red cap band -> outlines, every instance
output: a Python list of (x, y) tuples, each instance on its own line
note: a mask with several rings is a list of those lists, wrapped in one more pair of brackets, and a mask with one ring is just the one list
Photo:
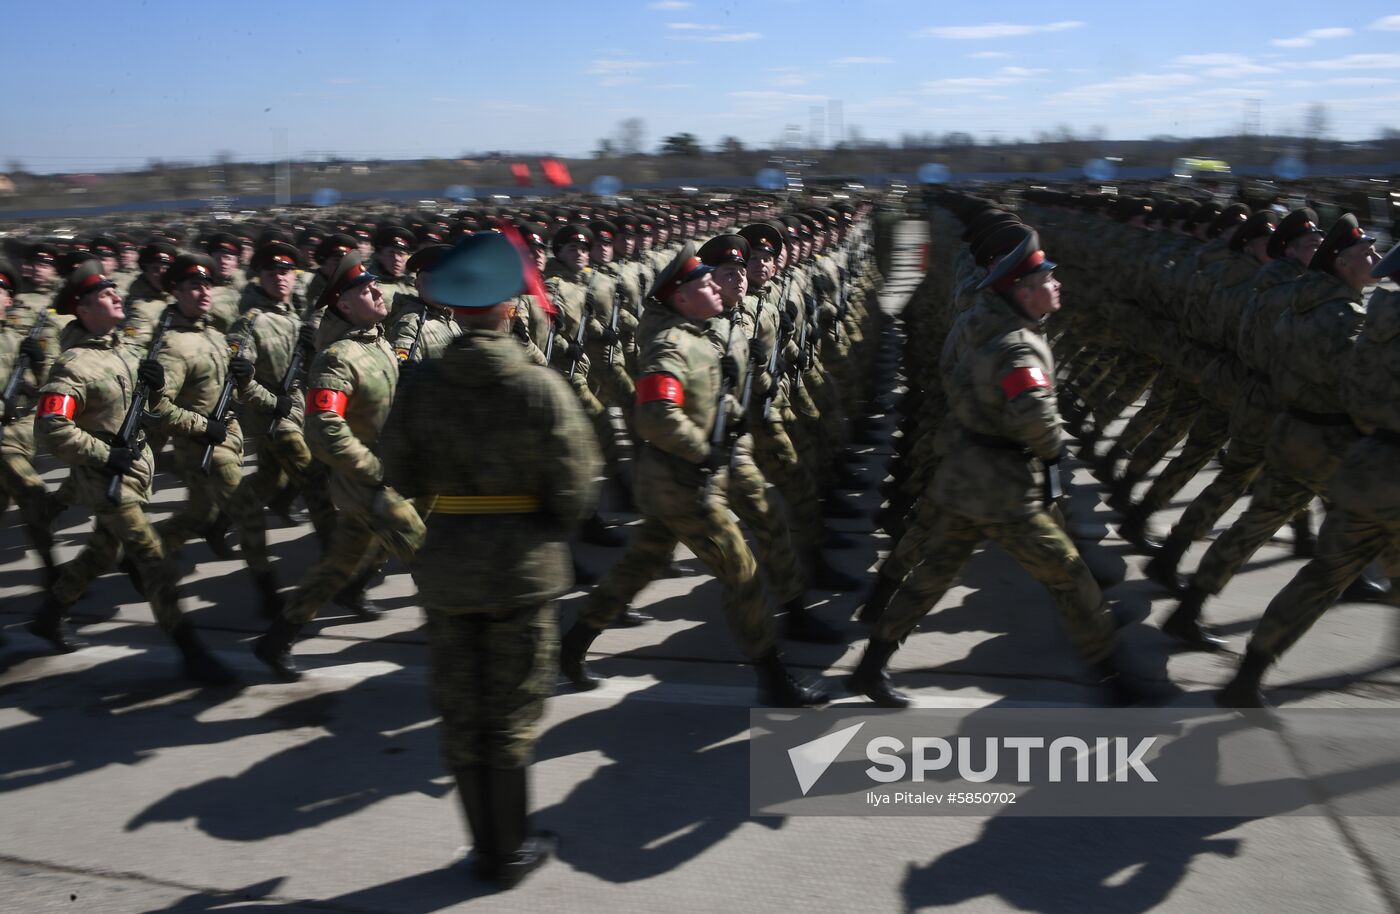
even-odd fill
[(992, 288), (999, 293), (1004, 293), (1010, 290), (1013, 285), (1043, 263), (1046, 259), (1043, 251), (1035, 250), (1025, 260), (1009, 273), (993, 284)]

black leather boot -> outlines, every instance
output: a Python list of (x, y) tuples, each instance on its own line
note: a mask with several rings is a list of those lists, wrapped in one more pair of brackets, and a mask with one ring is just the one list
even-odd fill
[(1264, 698), (1261, 689), (1262, 677), (1274, 659), (1252, 649), (1248, 649), (1235, 676), (1215, 697), (1215, 703), (1220, 707), (1233, 709), (1266, 708), (1270, 707)]
[(370, 580), (376, 572), (377, 568), (371, 567), (366, 569), (354, 578), (332, 598), (331, 603), (348, 610), (359, 620), (366, 621), (378, 618), (383, 612), (382, 608), (366, 595), (366, 590)]
[(530, 829), (528, 805), (527, 767), (490, 770), (490, 818), (498, 854), (498, 862), (495, 881), (503, 890), (513, 888), (552, 857), (558, 845), (557, 836), (547, 831)]
[(1111, 484), (1106, 502), (1112, 509), (1125, 516), (1131, 513), (1132, 507), (1132, 492), (1138, 480), (1130, 475), (1126, 475)]
[(1157, 698), (1154, 694), (1138, 685), (1134, 679), (1124, 674), (1119, 663), (1114, 658), (1110, 657), (1094, 663), (1093, 668), (1097, 682), (1111, 706), (1124, 707), (1151, 703)]
[(861, 607), (857, 615), (857, 621), (867, 625), (874, 625), (879, 622), (887, 606), (898, 587), (898, 583), (887, 577), (877, 572), (877, 583), (870, 596)]
[(181, 672), (185, 679), (205, 685), (218, 686), (230, 685), (237, 682), (238, 678), (234, 671), (213, 655), (198, 638), (194, 629), (188, 622), (182, 622), (169, 634), (182, 655)]
[(1293, 556), (1300, 558), (1312, 558), (1316, 552), (1316, 538), (1312, 528), (1312, 517), (1310, 509), (1306, 509), (1299, 512), (1290, 522), (1290, 526), (1293, 533)]
[(1090, 466), (1091, 474), (1100, 482), (1107, 485), (1113, 482), (1118, 461), (1128, 456), (1126, 451), (1115, 443), (1105, 454), (1094, 459)]
[(820, 550), (815, 550), (811, 553), (809, 585), (815, 589), (840, 592), (853, 592), (860, 589), (863, 584), (862, 579), (845, 573), (832, 566)]
[(301, 673), (297, 667), (291, 652), (291, 648), (303, 626), (299, 624), (287, 621), (284, 617), (278, 616), (265, 634), (255, 641), (252, 652), (268, 666), (277, 678), (285, 682), (298, 681), (301, 677)]
[(1150, 516), (1149, 512), (1139, 503), (1131, 508), (1124, 517), (1118, 528), (1119, 535), (1144, 555), (1155, 555), (1160, 548), (1160, 542), (1154, 540), (1148, 535), (1147, 526)]
[(634, 628), (654, 621), (654, 617), (643, 611), (629, 606), (612, 621), (610, 628)]
[(801, 595), (785, 603), (784, 635), (787, 640), (819, 644), (836, 644), (844, 642), (845, 638), (842, 633), (813, 614), (806, 606)]
[(620, 547), (626, 544), (627, 538), (624, 534), (613, 528), (608, 527), (602, 520), (600, 516), (595, 512), (583, 524), (579, 533), (579, 539), (583, 542), (603, 547), (614, 548)]
[(487, 881), (495, 881), (499, 873), (500, 857), (496, 834), (491, 817), (489, 770), (485, 766), (471, 765), (453, 770), (458, 789), (459, 801), (463, 809), (471, 839), (472, 849), (472, 869), (477, 878)]
[(1348, 602), (1370, 602), (1385, 603), (1390, 601), (1392, 589), (1389, 583), (1382, 583), (1373, 579), (1364, 571), (1346, 587), (1339, 599)]
[(231, 559), (234, 553), (228, 542), (228, 536), (231, 526), (231, 521), (225, 512), (220, 512), (212, 523), (203, 532), (203, 538), (211, 551), (218, 559)]
[(890, 659), (899, 646), (899, 642), (871, 639), (854, 673), (848, 678), (847, 683), (851, 691), (865, 696), (878, 706), (888, 708), (902, 708), (910, 705), (910, 699), (902, 693), (895, 690), (886, 671), (886, 667)]
[(826, 704), (829, 700), (827, 693), (818, 686), (805, 684), (797, 680), (786, 667), (776, 649), (772, 649), (753, 663), (758, 675), (761, 706), (787, 708), (808, 707)]
[(1184, 591), (1185, 586), (1178, 573), (1179, 564), (1190, 545), (1190, 538), (1178, 534), (1175, 529), (1162, 544), (1159, 550), (1144, 567), (1144, 572), (1148, 578), (1170, 593), (1176, 595), (1181, 595)]
[(585, 566), (578, 560), (577, 556), (572, 556), (573, 573), (575, 584), (579, 586), (590, 586), (596, 584), (598, 580), (598, 575)]
[(601, 681), (589, 671), (585, 660), (588, 649), (600, 633), (600, 630), (576, 621), (562, 639), (559, 656), (560, 672), (577, 688), (584, 691), (596, 688)]
[(1205, 591), (1193, 585), (1188, 585), (1178, 606), (1162, 625), (1163, 632), (1179, 640), (1189, 649), (1210, 652), (1219, 652), (1226, 649), (1228, 643), (1223, 639), (1214, 635), (1199, 622), (1205, 600), (1210, 596)]
[(271, 620), (281, 615), (284, 603), (279, 591), (279, 586), (275, 575), (272, 571), (262, 572), (252, 571), (254, 585), (259, 597), (259, 612), (264, 619)]
[(71, 605), (58, 602), (55, 598), (49, 595), (40, 609), (26, 627), (30, 633), (48, 642), (59, 653), (71, 653), (86, 645), (82, 641), (76, 638), (68, 627), (65, 620)]

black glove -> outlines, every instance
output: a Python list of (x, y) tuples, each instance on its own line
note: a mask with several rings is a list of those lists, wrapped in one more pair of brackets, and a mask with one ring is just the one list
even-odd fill
[(720, 365), (723, 378), (728, 381), (731, 387), (737, 387), (739, 380), (739, 366), (737, 361), (731, 354), (726, 354), (720, 357)]
[(309, 350), (314, 350), (315, 346), (316, 328), (309, 324), (302, 324), (298, 331), (297, 340), (297, 346)]
[(207, 445), (218, 445), (227, 439), (227, 421), (217, 418), (208, 418), (206, 429), (201, 438)]
[(31, 368), (39, 371), (46, 361), (45, 351), (41, 342), (37, 339), (26, 337), (20, 344), (18, 351), (20, 355), (27, 357)]
[(254, 377), (255, 367), (251, 361), (245, 358), (235, 357), (229, 363), (229, 371), (239, 387), (243, 386)]
[(288, 395), (278, 395), (274, 412), (274, 418), (279, 419), (286, 418), (291, 412), (295, 404), (294, 399)]
[(134, 463), (136, 454), (134, 450), (123, 447), (112, 447), (104, 466), (106, 470), (114, 475), (122, 475), (128, 472)]
[(567, 338), (566, 353), (571, 360), (578, 360), (582, 358), (584, 354), (584, 347), (578, 342), (576, 338)]
[(405, 358), (398, 361), (398, 372), (401, 380), (406, 380), (412, 376), (421, 366), (422, 362)]
[(150, 393), (157, 394), (163, 390), (165, 383), (165, 375), (163, 367), (156, 359), (146, 358), (139, 363), (137, 374), (138, 381), (146, 386)]
[(528, 328), (523, 321), (512, 321), (510, 329), (511, 333), (517, 337), (523, 343), (527, 343), (531, 342)]
[(599, 338), (607, 345), (617, 345), (620, 341), (620, 335), (609, 325), (604, 325)]

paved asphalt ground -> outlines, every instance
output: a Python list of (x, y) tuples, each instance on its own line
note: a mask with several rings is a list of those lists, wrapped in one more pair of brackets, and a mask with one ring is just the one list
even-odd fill
[[(184, 604), (215, 650), (245, 675), (242, 689), (193, 691), (171, 675), (175, 656), (122, 574), (103, 577), (76, 609), (89, 649), (47, 657), (21, 624), (40, 601), (39, 576), (12, 510), (0, 522), (0, 622), (10, 640), (0, 651), (0, 911), (18, 914), (248, 911), (339, 912), (540, 911), (1035, 911), (1058, 914), (1155, 911), (1400, 912), (1400, 829), (1393, 818), (1038, 819), (1001, 817), (751, 818), (748, 813), (746, 714), (755, 697), (751, 672), (739, 662), (718, 610), (719, 587), (685, 554), (680, 575), (653, 584), (638, 601), (659, 620), (636, 630), (606, 632), (595, 644), (593, 667), (611, 678), (598, 692), (559, 694), (550, 704), (533, 772), (537, 821), (562, 835), (561, 856), (512, 893), (491, 896), (454, 862), (465, 836), (452, 788), (441, 767), (427, 689), (424, 635), (409, 576), (394, 566), (372, 595), (391, 610), (371, 624), (328, 615), (297, 651), (309, 674), (297, 685), (274, 684), (247, 651), (259, 624), (246, 571), (239, 561), (217, 561), (197, 542), (185, 548)], [(994, 547), (987, 548), (894, 659), (894, 676), (926, 706), (1093, 705), (1099, 700), (1059, 630), (1050, 598)], [(1274, 700), (1293, 706), (1395, 707), (1400, 701), (1400, 621), (1389, 605), (1340, 605), (1291, 653), (1269, 679)], [(1111, 590), (1144, 675), (1174, 681), (1185, 706), (1204, 706), (1232, 669), (1227, 658), (1175, 653), (1156, 627), (1173, 604), (1146, 582), (1086, 471), (1075, 469), (1074, 525), (1103, 563), (1124, 566), (1127, 581)], [(1237, 643), (1298, 566), (1284, 541), (1268, 545), (1207, 612)], [(820, 595), (819, 614), (848, 628), (852, 647), (789, 646), (788, 658), (844, 696), (841, 680), (858, 659), (865, 635), (849, 619), (863, 595)], [(271, 531), (281, 579), (290, 585), (315, 557), (315, 540), (304, 526)], [(906, 222), (884, 306), (897, 313), (916, 280), (921, 226)], [(840, 521), (863, 545), (834, 555), (850, 573), (869, 570), (889, 541), (866, 521)], [(90, 524), (76, 509), (60, 518), (61, 559), (75, 554)], [(153, 512), (167, 512), (184, 494), (169, 477), (160, 479)], [(890, 450), (873, 447), (864, 456), (865, 475), (880, 480)], [(1156, 521), (1167, 524), (1208, 480), (1207, 471)], [(601, 571), (621, 553), (589, 548), (586, 561)], [(583, 597), (576, 592), (562, 603), (566, 623)]]

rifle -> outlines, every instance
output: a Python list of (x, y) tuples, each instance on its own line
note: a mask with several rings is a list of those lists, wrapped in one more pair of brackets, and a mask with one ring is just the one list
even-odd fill
[(408, 352), (405, 361), (410, 363), (414, 361), (414, 357), (420, 345), (424, 327), (426, 323), (428, 315), (428, 306), (425, 302), (424, 308), (420, 316), (420, 321), (416, 330), (414, 339)]
[(546, 366), (552, 366), (552, 355), (558, 326), (557, 317), (553, 314), (547, 314), (546, 316), (549, 322), (548, 338), (543, 353)]
[[(114, 446), (134, 450), (135, 439), (149, 396), (149, 391), (146, 386), (138, 380), (134, 388), (131, 404), (117, 433)], [(173, 321), (175, 314), (175, 305), (170, 305), (163, 311), (154, 334), (146, 358), (156, 360), (163, 345), (163, 338)], [(115, 473), (107, 485), (106, 496), (110, 503), (119, 505), (123, 473)]]
[(802, 337), (800, 345), (802, 353), (800, 360), (800, 371), (805, 372), (811, 370), (815, 363), (815, 346), (813, 338), (807, 328), (815, 323), (817, 316), (817, 303), (814, 295), (809, 292), (804, 295), (805, 317)]
[[(731, 391), (731, 379), (722, 373), (721, 383), (717, 401), (716, 415), (709, 442), (712, 451), (726, 445), (728, 441), (726, 399)], [(708, 503), (712, 495), (716, 481), (716, 475), (712, 470), (707, 476), (704, 487), (703, 500)], [(732, 352), (732, 342), (735, 323), (730, 320), (724, 353), (727, 358)]]
[[(748, 357), (745, 376), (739, 403), (739, 415), (747, 418), (751, 406), (755, 371), (755, 345), (758, 340), (759, 332), (759, 324), (755, 315), (755, 324), (754, 331), (749, 340)], [(734, 445), (738, 436), (731, 431), (728, 435), (730, 447), (729, 467), (732, 471), (737, 451)], [(731, 323), (731, 335), (733, 326)]]
[[(622, 297), (621, 284), (619, 281), (615, 286), (609, 327), (612, 334), (616, 338), (619, 326)], [(611, 364), (616, 351), (617, 343), (609, 343), (606, 353), (606, 363)]]
[(579, 353), (572, 360), (567, 376), (571, 382), (574, 377), (583, 355), (582, 349), (586, 339), (588, 317), (586, 303), (580, 314), (574, 341)]
[(762, 415), (765, 422), (769, 419), (778, 382), (777, 373), (780, 354), (787, 342), (782, 327), (780, 305), (786, 298), (791, 282), (791, 274), (789, 274), (775, 308), (779, 315), (779, 319), (775, 329), (774, 344), (770, 353), (766, 372), (770, 382), (773, 386), (766, 395)]
[[(230, 412), (229, 406), (233, 396), (236, 381), (231, 372), (227, 372), (225, 381), (218, 398), (209, 418), (214, 419), (226, 419)], [(207, 476), (211, 471), (212, 456), (215, 445), (211, 443), (206, 445), (200, 463), (200, 471)]]
[[(277, 394), (279, 397), (289, 396), (295, 384), (310, 347), (302, 346), (299, 339), (294, 347), (286, 370), (278, 386)], [(274, 432), (281, 417), (274, 416), (268, 427), (269, 436)]]
[[(16, 403), (24, 378), (30, 367), (30, 358), (22, 353), (17, 355), (13, 368), (0, 396), (3, 401), (3, 412), (0, 416), (0, 429), (19, 418)], [(34, 324), (26, 334), (25, 340), (38, 340), (47, 324), (47, 311), (42, 311)]]

